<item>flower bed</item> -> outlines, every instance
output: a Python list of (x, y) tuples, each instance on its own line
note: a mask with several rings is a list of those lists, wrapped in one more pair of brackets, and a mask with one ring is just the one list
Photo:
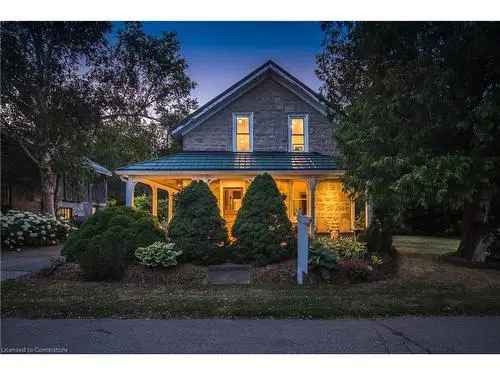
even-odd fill
[(2, 245), (11, 249), (26, 246), (40, 246), (55, 245), (64, 241), (75, 228), (67, 222), (51, 216), (39, 214), (27, 211), (10, 210), (6, 213), (1, 215), (0, 219), (1, 223), (1, 231)]

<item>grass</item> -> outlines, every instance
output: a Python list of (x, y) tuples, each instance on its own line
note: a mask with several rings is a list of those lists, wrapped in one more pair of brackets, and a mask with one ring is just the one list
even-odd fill
[(458, 249), (459, 239), (434, 237), (428, 236), (394, 236), (393, 239), (394, 245), (398, 250), (399, 253), (404, 254), (425, 254), (442, 255), (454, 252)]
[[(469, 315), (500, 314), (500, 272), (493, 270), (482, 270), (459, 267), (439, 261), (435, 255), (442, 251), (429, 247), (441, 240), (430, 240), (420, 241), (421, 252), (404, 253), (400, 256), (398, 273), (394, 278), (378, 282), (349, 285), (297, 286), (281, 286), (272, 284), (241, 286), (208, 286), (199, 284), (188, 286), (181, 286), (167, 283), (160, 287), (147, 287), (138, 283), (96, 283), (41, 277), (2, 283), (2, 317), (44, 318), (203, 318), (213, 317), (236, 318), (320, 318), (375, 317), (406, 315)], [(396, 245), (403, 243), (405, 239), (398, 239)]]

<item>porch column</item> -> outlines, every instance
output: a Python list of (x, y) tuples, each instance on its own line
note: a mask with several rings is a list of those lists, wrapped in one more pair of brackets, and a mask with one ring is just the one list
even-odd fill
[(373, 219), (373, 212), (371, 203), (368, 197), (368, 195), (366, 195), (365, 204), (365, 225), (367, 229), (371, 224)]
[(173, 215), (173, 203), (174, 205), (173, 197), (173, 193), (174, 192), (170, 191), (168, 193), (168, 222), (169, 224), (172, 219)]
[(152, 216), (157, 217), (158, 215), (158, 190), (157, 186), (151, 186), (152, 192)]
[(135, 181), (130, 177), (129, 177), (126, 182), (126, 195), (125, 202), (127, 207), (134, 207), (134, 196), (135, 186), (137, 182)]
[(308, 201), (307, 208), (308, 210), (307, 215), (311, 217), (310, 232), (310, 236), (314, 237), (316, 233), (316, 229), (315, 224), (316, 223), (315, 216), (315, 196), (316, 192), (317, 180), (315, 177), (311, 177), (307, 178), (307, 185), (309, 194), (308, 195)]

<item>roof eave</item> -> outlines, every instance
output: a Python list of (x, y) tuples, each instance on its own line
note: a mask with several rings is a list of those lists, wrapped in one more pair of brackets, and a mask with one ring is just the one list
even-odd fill
[(264, 173), (268, 173), (272, 175), (289, 175), (312, 176), (342, 176), (345, 172), (345, 170), (330, 169), (307, 169), (295, 170), (273, 169), (261, 169), (257, 170), (181, 170), (115, 170), (115, 173), (120, 176), (194, 176), (234, 175), (255, 175)]

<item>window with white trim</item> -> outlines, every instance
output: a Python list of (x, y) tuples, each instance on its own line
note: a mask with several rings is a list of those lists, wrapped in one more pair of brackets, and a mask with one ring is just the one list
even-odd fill
[(309, 149), (308, 144), (308, 118), (307, 114), (301, 114), (297, 115), (288, 115), (289, 141), (289, 152), (308, 152)]
[(253, 113), (234, 113), (233, 116), (233, 151), (238, 152), (253, 152)]

